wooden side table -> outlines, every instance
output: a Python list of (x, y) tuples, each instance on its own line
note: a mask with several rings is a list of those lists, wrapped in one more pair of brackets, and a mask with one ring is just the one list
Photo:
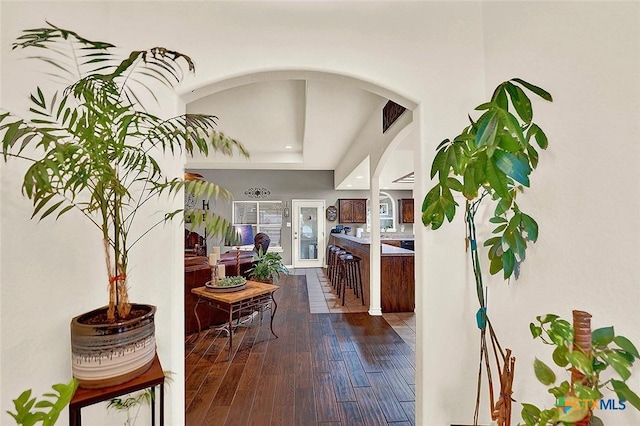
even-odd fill
[[(106, 401), (119, 396), (145, 389), (160, 386), (160, 400), (159, 417), (160, 426), (164, 426), (164, 386), (165, 376), (156, 353), (151, 367), (146, 372), (134, 379), (124, 383), (106, 388), (94, 389), (90, 389), (78, 388), (75, 393), (69, 405), (69, 426), (81, 426), (81, 409), (87, 406)], [(151, 403), (152, 425), (155, 425), (155, 399), (151, 399)]]
[(214, 308), (222, 311), (228, 313), (229, 348), (227, 360), (231, 359), (233, 343), (233, 320), (234, 314), (238, 314), (244, 311), (255, 309), (266, 304), (272, 303), (270, 326), (271, 332), (273, 336), (278, 337), (273, 330), (273, 321), (277, 308), (277, 304), (272, 294), (280, 287), (275, 285), (252, 281), (247, 281), (247, 285), (245, 289), (233, 292), (214, 292), (208, 291), (206, 287), (193, 288), (191, 292), (199, 298), (194, 308), (194, 312), (198, 323), (198, 334), (201, 330), (201, 326), (197, 311), (197, 307), (201, 304), (205, 303)]

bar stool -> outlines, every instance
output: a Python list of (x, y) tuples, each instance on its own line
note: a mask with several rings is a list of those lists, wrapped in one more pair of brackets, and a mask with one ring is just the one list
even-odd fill
[(347, 254), (346, 250), (336, 246), (334, 248), (332, 273), (330, 278), (332, 285), (337, 290), (340, 282), (341, 273), (340, 264), (340, 256)]
[(362, 298), (362, 305), (365, 304), (363, 292), (361, 273), (361, 258), (350, 254), (343, 254), (338, 256), (339, 260), (339, 275), (337, 283), (337, 295), (342, 297), (342, 304), (344, 307), (345, 299), (346, 287), (353, 288), (355, 296)]
[[(331, 283), (331, 277), (333, 272), (334, 254), (335, 254), (334, 249), (336, 246), (331, 244), (327, 246), (327, 257), (326, 255), (327, 263), (327, 278)], [(333, 287), (333, 282), (332, 285)]]

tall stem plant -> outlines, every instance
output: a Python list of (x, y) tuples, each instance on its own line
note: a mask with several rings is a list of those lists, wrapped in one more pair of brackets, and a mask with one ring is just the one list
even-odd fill
[[(478, 211), (490, 202), (494, 205), (494, 212), (489, 222), (495, 225), (492, 237), (485, 240), (483, 246), (488, 247), (489, 271), (493, 275), (501, 271), (505, 280), (518, 277), (520, 264), (525, 260), (527, 246), (538, 239), (538, 225), (532, 217), (521, 211), (516, 201), (517, 194), (530, 185), (530, 173), (537, 167), (539, 156), (538, 149), (547, 149), (547, 137), (541, 128), (533, 122), (533, 107), (526, 91), (552, 102), (552, 96), (544, 90), (521, 79), (516, 78), (500, 84), (493, 93), (491, 100), (476, 107), (476, 111), (484, 111), (476, 121), (469, 117), (470, 125), (452, 140), (444, 140), (437, 148), (430, 174), (432, 179), (437, 177), (437, 182), (427, 194), (422, 205), (422, 220), (424, 225), (435, 230), (441, 227), (445, 220), (453, 221), (458, 205), (453, 194), (460, 193), (466, 198), (464, 217), (467, 236), (466, 243), (473, 271), (479, 308), (476, 314), (477, 325), (480, 330), (480, 354), (477, 397), (474, 421), (478, 421), (482, 375), (484, 369), (489, 381), (489, 395), (492, 417), (502, 424), (509, 424), (510, 412), (510, 392), (514, 361), (510, 356), (510, 350), (504, 351), (499, 343), (487, 313), (487, 302), (478, 247), (479, 241), (476, 230)], [(492, 348), (501, 380), (500, 398), (495, 403), (492, 379), (490, 348)], [(490, 339), (487, 343), (487, 329)]]

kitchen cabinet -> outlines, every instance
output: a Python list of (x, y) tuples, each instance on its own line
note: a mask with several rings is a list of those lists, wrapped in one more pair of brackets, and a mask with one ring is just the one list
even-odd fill
[(414, 199), (400, 199), (399, 201), (400, 223), (414, 223)]
[[(380, 250), (380, 276), (381, 287), (380, 299), (382, 313), (399, 312), (415, 312), (415, 256), (413, 252), (402, 251), (383, 243), (378, 250)], [(331, 234), (329, 243), (340, 247), (361, 258), (362, 262), (361, 270), (364, 296), (366, 305), (370, 305), (370, 259), (371, 247), (369, 242), (362, 242), (362, 239), (340, 234)]]
[(346, 223), (366, 223), (366, 199), (338, 199), (339, 215), (339, 223), (345, 224)]

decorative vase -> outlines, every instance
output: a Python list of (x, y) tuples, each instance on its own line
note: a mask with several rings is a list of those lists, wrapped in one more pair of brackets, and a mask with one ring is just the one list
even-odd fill
[(132, 304), (132, 318), (112, 323), (105, 323), (107, 306), (79, 315), (71, 320), (72, 370), (73, 375), (78, 381), (80, 387), (87, 388), (102, 388), (117, 385), (133, 379), (142, 374), (152, 365), (156, 350), (154, 317), (156, 310), (156, 306), (139, 304)]

